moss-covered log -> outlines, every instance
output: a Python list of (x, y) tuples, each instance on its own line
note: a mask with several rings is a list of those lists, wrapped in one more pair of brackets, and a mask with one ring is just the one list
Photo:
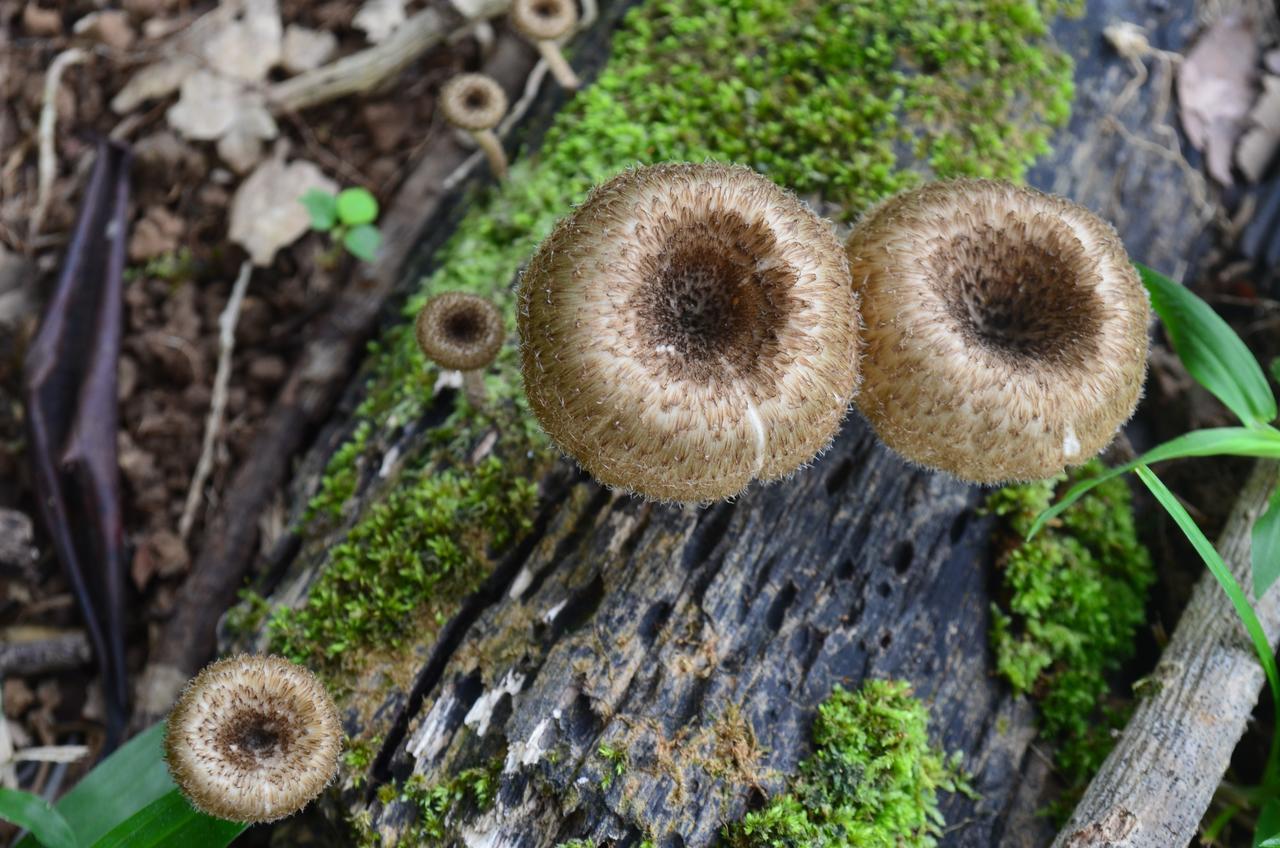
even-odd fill
[[(864, 685), (878, 678), (907, 680), (928, 712), (929, 746), (895, 748), (880, 754), (931, 764), (877, 784), (887, 799), (912, 793), (912, 804), (875, 823), (865, 844), (923, 844), (935, 832), (943, 845), (1044, 845), (1053, 837), (1048, 823), (1037, 816), (1048, 768), (1028, 747), (1036, 732), (1035, 708), (997, 677), (989, 646), (990, 524), (976, 509), (984, 494), (962, 484), (904, 465), (855, 414), (833, 447), (795, 477), (705, 510), (648, 504), (606, 492), (556, 457), (536, 431), (521, 400), (511, 348), (489, 375), (489, 410), (476, 410), (420, 361), (405, 325), (390, 327), (294, 483), (296, 541), (230, 619), (224, 645), (273, 648), (320, 668), (339, 695), (352, 741), (340, 785), (327, 807), (346, 844), (710, 846), (726, 828), (754, 809), (782, 817), (777, 827), (807, 828), (803, 799), (845, 791), (867, 777), (857, 760), (872, 750), (840, 735), (850, 715), (893, 716), (902, 739), (922, 739), (920, 719), (899, 689)], [(506, 188), (471, 193), (458, 232), (405, 283), (419, 304), (424, 291), (483, 290), (509, 307), (514, 272), (552, 223), (591, 183), (633, 162), (665, 158), (740, 158), (845, 219), (925, 171), (1020, 177), (1051, 134), (1054, 149), (1026, 174), (1033, 183), (1078, 199), (1116, 222), (1133, 256), (1180, 271), (1198, 234), (1190, 186), (1176, 163), (1149, 148), (1127, 144), (1115, 126), (1146, 135), (1162, 91), (1149, 81), (1117, 115), (1111, 107), (1131, 76), (1100, 34), (1116, 18), (1155, 25), (1152, 40), (1175, 49), (1187, 35), (1184, 9), (1154, 19), (1141, 0), (1092, 1), (1081, 18), (1056, 19), (1060, 3), (1004, 4), (979, 0), (878, 0), (859, 4), (679, 0), (600, 3), (601, 27), (632, 5), (597, 83), (579, 93), (556, 119), (537, 153), (525, 150)], [(595, 77), (610, 39), (595, 36), (572, 59)], [(958, 752), (973, 792), (941, 792), (955, 783), (944, 752)], [(1070, 122), (1053, 133), (1065, 115), (1067, 55), (1075, 60), (1076, 97)], [(541, 138), (548, 110), (533, 110), (529, 149)], [(917, 813), (933, 816), (934, 796), (947, 826), (913, 824)], [(744, 828), (729, 827), (729, 838), (752, 844)], [(777, 795), (798, 799), (790, 806), (768, 804)]]

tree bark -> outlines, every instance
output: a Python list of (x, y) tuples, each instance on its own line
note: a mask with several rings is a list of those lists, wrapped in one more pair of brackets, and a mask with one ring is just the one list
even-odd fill
[[(855, 413), (826, 455), (785, 482), (752, 488), (736, 501), (700, 510), (653, 505), (610, 494), (561, 461), (541, 483), (542, 508), (529, 537), (501, 557), (485, 587), (461, 606), (437, 636), (409, 640), (410, 673), (375, 662), (353, 687), (347, 730), (382, 740), (377, 758), (340, 792), (348, 814), (365, 812), (386, 844), (394, 844), (416, 821), (409, 803), (377, 801), (378, 787), (417, 774), (430, 786), (498, 757), (503, 763), (497, 800), (489, 810), (452, 822), (460, 845), (543, 847), (574, 837), (627, 846), (653, 834), (659, 847), (711, 845), (721, 827), (784, 786), (784, 779), (811, 750), (809, 732), (816, 707), (838, 683), (853, 688), (869, 678), (906, 678), (931, 708), (933, 736), (948, 750), (961, 750), (980, 797), (946, 796), (947, 846), (1043, 846), (1053, 838), (1046, 820), (1035, 816), (1048, 770), (1030, 747), (1036, 728), (1034, 707), (996, 678), (989, 650), (989, 520), (975, 512), (983, 491), (907, 465), (884, 448)], [(1102, 42), (1101, 29), (1116, 19), (1144, 20), (1144, 0), (1091, 2), (1086, 18), (1057, 25), (1054, 35), (1078, 62), (1076, 113), (1030, 181), (1073, 197), (1115, 221), (1135, 259), (1178, 272), (1201, 228), (1187, 210), (1192, 190), (1171, 158), (1131, 145), (1111, 128), (1113, 118), (1133, 133), (1149, 133), (1152, 119), (1169, 120), (1155, 82), (1148, 82), (1118, 116), (1109, 112), (1132, 70)], [(287, 561), (272, 603), (299, 604), (325, 562), (327, 539), (309, 542)], [(301, 467), (295, 502), (304, 504), (344, 426), (338, 419)], [(1152, 41), (1176, 50), (1190, 26), (1186, 9), (1169, 12)], [(605, 780), (601, 744), (627, 751), (629, 766), (616, 780)], [(431, 437), (417, 428), (389, 448), (404, 457)], [(350, 410), (360, 395), (357, 385), (341, 408)], [(580, 47), (574, 64), (598, 55)]]

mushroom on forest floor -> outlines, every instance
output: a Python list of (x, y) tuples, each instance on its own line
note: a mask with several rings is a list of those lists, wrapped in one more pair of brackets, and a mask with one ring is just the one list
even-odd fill
[(454, 77), (441, 88), (440, 105), (445, 118), (452, 126), (468, 132), (486, 156), (494, 176), (499, 179), (505, 178), (507, 173), (507, 158), (501, 142), (494, 131), (507, 112), (508, 102), (505, 92), (496, 80), (484, 74), (466, 73)]
[(1042, 479), (1084, 462), (1104, 448), (1133, 413), (1142, 390), (1148, 349), (1149, 298), (1114, 229), (1083, 207), (1065, 199), (1007, 183), (983, 180), (935, 182), (890, 198), (871, 210), (855, 227), (846, 245), (864, 326), (863, 384), (856, 403), (883, 440), (907, 459), (980, 484)]
[(790, 474), (827, 446), (845, 415), (858, 375), (857, 307), (844, 254), (830, 227), (790, 194), (748, 168), (714, 164), (666, 164), (626, 171), (598, 188), (541, 244), (520, 282), (518, 316), (525, 387), (532, 409), (551, 438), (600, 482), (658, 500), (705, 502), (733, 496), (755, 479), (770, 480)]
[(502, 347), (506, 332), (501, 311), (490, 301), (482, 297), (462, 292), (447, 292), (431, 297), (419, 313), (415, 325), (417, 342), (424, 355), (445, 369), (462, 372), (464, 389), (472, 406), (479, 408), (487, 402), (487, 393), (484, 386), (484, 370), (494, 361)]
[(318, 795), (336, 774), (342, 743), (342, 730), (335, 704), (318, 679), (308, 669), (275, 656), (241, 655), (211, 663), (189, 682), (169, 716), (164, 739), (165, 758), (174, 781), (194, 807), (210, 815), (231, 821), (254, 823), (274, 821), (297, 812)]
[(574, 0), (513, 0), (510, 12), (510, 20), (517, 32), (535, 44), (556, 80), (564, 89), (575, 90), (580, 87), (580, 80), (564, 57), (557, 42), (572, 33), (578, 24), (578, 13)]

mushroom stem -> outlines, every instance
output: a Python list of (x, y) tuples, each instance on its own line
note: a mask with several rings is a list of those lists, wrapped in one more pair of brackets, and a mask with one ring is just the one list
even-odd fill
[(472, 131), (471, 135), (476, 143), (486, 156), (491, 170), (497, 179), (505, 179), (508, 172), (507, 156), (500, 140), (492, 129)]
[(479, 409), (487, 406), (488, 395), (484, 380), (484, 371), (480, 369), (462, 371), (463, 388), (469, 403), (473, 407)]
[(581, 85), (580, 80), (564, 56), (556, 42), (549, 40), (537, 40), (536, 45), (542, 57), (546, 62), (552, 75), (556, 79), (560, 86), (568, 90), (577, 90)]

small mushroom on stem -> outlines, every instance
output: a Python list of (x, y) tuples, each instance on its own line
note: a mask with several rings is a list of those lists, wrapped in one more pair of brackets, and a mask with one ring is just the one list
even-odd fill
[(600, 482), (658, 500), (701, 503), (733, 496), (755, 479), (768, 480), (789, 475), (827, 446), (845, 415), (858, 375), (857, 305), (844, 254), (829, 225), (774, 183), (746, 168), (713, 164), (668, 164), (626, 171), (598, 188), (540, 245), (520, 283), (518, 316), (525, 387), (531, 408), (550, 437)]
[(441, 108), (446, 119), (452, 126), (468, 132), (484, 153), (495, 176), (501, 180), (507, 175), (507, 158), (501, 143), (494, 130), (507, 112), (508, 102), (505, 92), (496, 80), (484, 74), (468, 73), (456, 76), (443, 86), (440, 95)]
[(864, 324), (863, 387), (855, 402), (883, 440), (907, 459), (980, 484), (1049, 478), (1101, 451), (1134, 411), (1143, 387), (1148, 347), (1149, 298), (1114, 229), (1088, 210), (1068, 200), (1007, 183), (982, 180), (936, 182), (894, 197), (873, 208), (853, 230), (846, 245)]
[(492, 302), (482, 297), (461, 292), (447, 292), (431, 297), (419, 313), (416, 322), (416, 336), (418, 344), (424, 355), (444, 368), (461, 372), (468, 401), (476, 408), (483, 407), (488, 400), (484, 384), (484, 371), (497, 357), (505, 338), (505, 328), (502, 313)]
[(580, 80), (564, 57), (558, 44), (558, 40), (572, 33), (578, 24), (578, 12), (574, 0), (513, 0), (510, 12), (510, 19), (513, 26), (521, 35), (535, 44), (556, 80), (564, 89), (575, 90), (580, 87)]
[(275, 656), (240, 655), (208, 665), (187, 685), (168, 718), (164, 743), (165, 759), (174, 781), (194, 807), (217, 818), (246, 823), (271, 822), (301, 810), (324, 789), (335, 775), (342, 744), (342, 730), (335, 704), (318, 679), (308, 669)]

